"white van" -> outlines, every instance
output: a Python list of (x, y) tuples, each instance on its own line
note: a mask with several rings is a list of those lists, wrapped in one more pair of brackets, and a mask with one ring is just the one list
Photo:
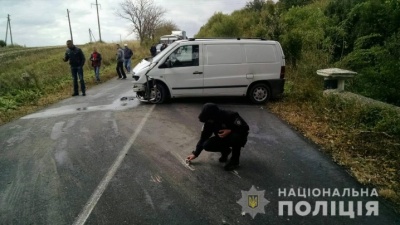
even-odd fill
[(257, 39), (188, 39), (174, 42), (159, 54), (153, 58), (141, 63), (140, 68), (136, 69), (134, 74), (133, 91), (137, 93), (137, 97), (141, 100), (160, 104), (169, 98), (215, 96), (247, 96), (255, 103), (263, 103), (272, 98), (278, 97), (283, 94), (285, 79), (285, 57), (280, 44), (276, 41)]

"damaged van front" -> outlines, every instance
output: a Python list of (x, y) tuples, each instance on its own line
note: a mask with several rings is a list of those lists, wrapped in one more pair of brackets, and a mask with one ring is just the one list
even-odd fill
[(157, 88), (156, 81), (153, 76), (157, 76), (157, 81), (164, 77), (158, 73), (152, 73), (152, 76), (148, 74), (153, 70), (153, 68), (157, 67), (160, 61), (167, 52), (168, 54), (168, 49), (172, 48), (177, 44), (172, 44), (166, 48), (161, 54), (159, 54), (152, 58), (151, 57), (143, 59), (140, 63), (136, 65), (132, 71), (132, 77), (136, 80), (132, 82), (133, 84), (133, 91), (136, 92), (136, 95), (139, 100), (144, 102), (161, 103), (165, 100), (163, 95), (162, 97)]

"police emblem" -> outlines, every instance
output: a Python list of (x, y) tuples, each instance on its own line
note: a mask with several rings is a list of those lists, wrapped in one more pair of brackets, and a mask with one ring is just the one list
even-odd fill
[(238, 117), (234, 122), (235, 125), (240, 126), (242, 123), (240, 119)]
[(242, 197), (237, 203), (242, 206), (242, 212), (243, 216), (246, 213), (250, 214), (252, 217), (254, 219), (258, 212), (259, 213), (265, 214), (264, 208), (269, 202), (268, 200), (264, 198), (264, 195), (265, 191), (257, 191), (257, 190), (253, 185), (249, 191), (241, 191), (242, 195)]

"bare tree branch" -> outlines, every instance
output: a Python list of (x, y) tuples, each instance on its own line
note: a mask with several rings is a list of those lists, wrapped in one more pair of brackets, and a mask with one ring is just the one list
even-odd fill
[(131, 24), (132, 33), (136, 33), (137, 37), (140, 41), (141, 45), (144, 40), (153, 38), (155, 34), (156, 30), (163, 22), (163, 17), (166, 11), (162, 8), (154, 4), (153, 0), (126, 0), (120, 4), (121, 10), (116, 12), (116, 15), (124, 19), (129, 21)]

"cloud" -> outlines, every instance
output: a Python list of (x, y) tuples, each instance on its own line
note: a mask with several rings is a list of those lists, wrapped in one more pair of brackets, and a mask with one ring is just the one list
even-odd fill
[[(74, 42), (79, 45), (89, 42), (90, 38), (89, 33), (89, 28), (97, 41), (99, 39), (96, 6), (95, 7), (96, 0), (1, 0), (0, 19), (0, 39), (3, 39), (7, 25), (7, 15), (10, 14), (13, 40), (14, 44), (26, 45), (30, 47), (35, 46), (42, 46), (65, 45), (65, 41), (70, 38), (70, 34), (67, 13), (67, 8), (70, 12), (70, 18)], [(166, 9), (165, 19), (173, 22), (181, 29), (186, 31), (189, 37), (194, 36), (213, 14), (217, 12), (228, 14), (245, 6), (247, 0), (153, 0), (156, 5)], [(100, 21), (102, 40), (108, 42), (116, 42), (135, 39), (136, 35), (131, 33), (130, 28), (131, 26), (128, 21), (118, 17), (115, 13), (120, 7), (121, 0), (98, 0), (99, 8)], [(10, 44), (10, 37), (8, 33), (8, 44)]]

